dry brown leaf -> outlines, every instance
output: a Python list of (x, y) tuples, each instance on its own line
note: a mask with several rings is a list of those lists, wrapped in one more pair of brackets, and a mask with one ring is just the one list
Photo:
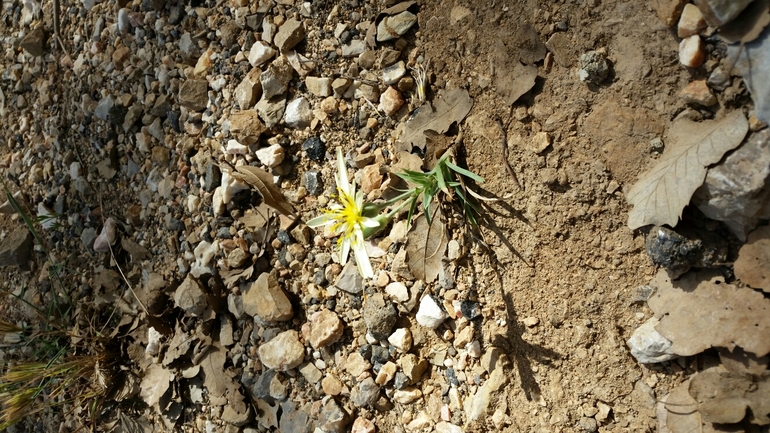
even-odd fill
[(145, 371), (140, 386), (140, 396), (148, 406), (155, 406), (166, 392), (169, 388), (169, 384), (174, 378), (174, 373), (170, 370), (165, 369), (160, 365), (152, 363)]
[(688, 391), (690, 381), (688, 380), (672, 390), (662, 401), (665, 411), (659, 414), (659, 418), (665, 418), (664, 424), (670, 433), (685, 433), (700, 432), (702, 423), (701, 417), (697, 410), (697, 403), (690, 395)]
[(767, 373), (760, 377), (728, 372), (721, 367), (712, 367), (696, 375), (690, 380), (689, 393), (698, 405), (698, 410), (705, 421), (721, 424), (731, 424), (741, 422), (746, 415), (746, 409), (750, 407), (749, 420), (752, 424), (763, 425), (770, 425), (770, 374)]
[(760, 375), (767, 370), (770, 363), (770, 356), (757, 357), (755, 354), (749, 353), (738, 347), (732, 351), (722, 348), (719, 349), (719, 357), (722, 364), (727, 370), (734, 373), (756, 375)]
[(294, 210), (292, 206), (283, 195), (279, 187), (273, 181), (273, 176), (261, 168), (249, 166), (240, 166), (235, 168), (238, 172), (235, 176), (257, 189), (263, 197), (264, 203), (285, 215), (294, 215)]
[(236, 282), (242, 278), (247, 281), (252, 275), (254, 271), (254, 266), (250, 266), (244, 269), (238, 269), (226, 270), (220, 271), (220, 275), (225, 285), (229, 285)]
[(770, 0), (754, 0), (737, 18), (721, 27), (718, 36), (729, 44), (737, 43), (746, 44), (758, 38), (764, 29), (770, 22)]
[(445, 133), (452, 123), (461, 122), (470, 111), (473, 105), (473, 100), (465, 89), (455, 88), (457, 89), (444, 90), (435, 101), (435, 106), (426, 103), (413, 118), (406, 123), (396, 145), (396, 150), (411, 152), (413, 146), (424, 150), (426, 145), (426, 131), (433, 131), (440, 133)]
[(495, 84), (497, 91), (504, 99), (508, 105), (515, 103), (520, 97), (531, 90), (534, 86), (538, 71), (537, 65), (531, 64), (525, 65), (516, 61), (513, 65), (512, 69), (508, 70), (501, 67), (496, 77)]
[(414, 277), (427, 283), (434, 281), (440, 273), (441, 267), (441, 261), (444, 257), (448, 241), (443, 216), (437, 211), (430, 224), (424, 217), (418, 217), (414, 219), (413, 227), (408, 234), (406, 246), (409, 269)]
[(633, 207), (629, 214), (628, 225), (631, 229), (653, 224), (675, 226), (681, 216), (683, 209), (689, 202), (695, 190), (703, 183), (709, 166), (718, 162), (726, 152), (735, 148), (740, 144), (748, 131), (748, 122), (739, 109), (719, 120), (699, 122), (695, 122), (685, 119), (679, 119), (673, 124), (669, 132), (669, 145), (657, 164), (640, 179), (630, 190), (627, 195), (627, 200)]
[(734, 264), (734, 268), (735, 276), (742, 282), (750, 286), (770, 293), (770, 226), (765, 226), (755, 230), (749, 234), (747, 241), (740, 249), (738, 258)]
[(742, 288), (726, 283), (723, 277), (715, 270), (688, 273), (678, 280), (672, 283), (665, 270), (660, 270), (650, 284), (657, 289), (656, 293), (648, 300), (648, 304), (662, 322), (655, 327), (659, 333), (671, 341), (673, 352), (681, 356), (691, 356), (712, 347), (733, 349), (737, 346), (760, 357), (770, 353), (770, 301), (760, 293), (748, 288)]
[(193, 343), (197, 342), (197, 337), (194, 335), (189, 335), (183, 330), (179, 324), (177, 324), (174, 336), (168, 344), (168, 348), (163, 357), (162, 365), (166, 367), (188, 352)]
[(200, 365), (203, 370), (204, 378), (204, 385), (208, 391), (209, 395), (209, 400), (212, 405), (223, 405), (227, 403), (226, 393), (232, 382), (231, 378), (225, 374), (224, 367), (226, 359), (226, 355), (225, 351), (217, 341), (211, 345), (206, 353), (200, 361)]

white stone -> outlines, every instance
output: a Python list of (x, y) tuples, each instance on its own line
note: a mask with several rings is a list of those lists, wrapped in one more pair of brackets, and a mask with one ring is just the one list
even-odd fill
[(400, 351), (404, 353), (408, 352), (411, 348), (413, 341), (412, 334), (408, 328), (399, 328), (388, 337), (388, 342), (398, 349)]
[(700, 36), (694, 35), (683, 39), (680, 43), (679, 48), (679, 53), (680, 63), (687, 67), (696, 68), (702, 65), (705, 60), (705, 55), (704, 46)]
[(435, 433), (463, 433), (464, 431), (462, 427), (452, 424), (448, 422), (443, 421), (436, 424), (435, 429)]
[(147, 347), (146, 345), (145, 353), (152, 357), (159, 353), (162, 334), (156, 331), (154, 327), (150, 327), (148, 330)]
[(110, 246), (115, 243), (117, 235), (117, 229), (115, 220), (112, 218), (108, 218), (105, 222), (101, 232), (94, 241), (93, 248), (95, 252), (110, 252)]
[(628, 345), (631, 349), (631, 354), (636, 358), (638, 362), (647, 364), (667, 361), (679, 357), (671, 350), (672, 342), (667, 339), (658, 332), (655, 328), (659, 322), (658, 318), (652, 317), (650, 319), (635, 330), (627, 342)]
[(400, 61), (382, 70), (382, 78), (386, 85), (393, 85), (397, 83), (401, 77), (405, 75), (406, 71), (406, 67), (404, 61)]
[(196, 259), (196, 263), (204, 267), (208, 266), (216, 253), (218, 249), (218, 242), (216, 239), (212, 244), (206, 241), (202, 241), (196, 246), (194, 250), (194, 254)]
[(256, 155), (262, 164), (271, 168), (275, 167), (281, 164), (285, 156), (285, 152), (283, 148), (280, 144), (275, 144), (268, 147), (260, 149), (256, 151)]
[(229, 172), (226, 171), (222, 173), (221, 183), (222, 193), (222, 203), (226, 205), (238, 192), (249, 189), (249, 186), (240, 180), (235, 178), (236, 177), (231, 176)]
[(425, 296), (421, 301), (416, 315), (416, 319), (419, 324), (430, 329), (435, 329), (443, 323), (443, 322), (448, 316), (445, 312), (432, 296)]
[(305, 97), (300, 97), (288, 103), (285, 110), (285, 115), (284, 119), (286, 124), (291, 127), (300, 129), (309, 126), (313, 118), (313, 115), (310, 103)]
[(248, 146), (243, 145), (236, 140), (231, 139), (227, 143), (225, 149), (226, 153), (231, 154), (243, 155), (248, 154), (249, 150)]
[(399, 282), (392, 282), (386, 286), (385, 291), (387, 294), (399, 302), (403, 303), (409, 301), (409, 293), (407, 287), (403, 283)]
[(306, 87), (313, 95), (321, 97), (327, 97), (332, 94), (331, 79), (327, 77), (316, 77), (308, 76), (305, 80)]
[(480, 343), (478, 340), (475, 340), (469, 344), (467, 350), (468, 348), (468, 353), (471, 357), (479, 359), (482, 355)]
[(276, 54), (276, 50), (270, 47), (270, 45), (262, 41), (256, 41), (252, 46), (249, 53), (248, 59), (249, 63), (253, 66), (259, 66), (263, 64), (270, 59)]

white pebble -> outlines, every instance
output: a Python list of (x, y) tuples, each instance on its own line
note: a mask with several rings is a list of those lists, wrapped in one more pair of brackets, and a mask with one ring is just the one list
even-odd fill
[(425, 296), (420, 303), (419, 309), (416, 315), (416, 319), (419, 324), (430, 329), (436, 329), (448, 316), (432, 296)]

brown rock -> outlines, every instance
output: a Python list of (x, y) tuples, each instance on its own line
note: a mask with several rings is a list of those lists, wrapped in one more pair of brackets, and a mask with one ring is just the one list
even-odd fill
[(679, 19), (682, 12), (685, 6), (688, 2), (688, 0), (653, 0), (652, 5), (656, 12), (658, 17), (667, 27), (671, 27), (675, 25)]
[(289, 300), (275, 279), (269, 273), (262, 273), (257, 280), (248, 287), (243, 293), (242, 299), (244, 312), (251, 316), (259, 316), (262, 320), (269, 321), (285, 321), (293, 318), (293, 310)]
[(274, 39), (274, 44), (278, 47), (281, 52), (287, 52), (296, 46), (305, 36), (305, 30), (302, 22), (293, 18), (286, 21), (279, 29)]
[(245, 145), (249, 145), (257, 142), (261, 134), (266, 130), (266, 126), (259, 118), (257, 111), (253, 110), (243, 110), (232, 114), (230, 118), (230, 130), (233, 135), (239, 142)]
[(310, 331), (309, 340), (312, 347), (318, 349), (338, 341), (342, 336), (344, 330), (342, 322), (336, 314), (329, 310), (325, 309), (312, 315), (309, 320), (311, 329)]
[(192, 276), (188, 275), (181, 285), (176, 289), (174, 297), (175, 304), (189, 315), (196, 316), (201, 316), (208, 306), (208, 301), (206, 295), (200, 282)]
[(717, 103), (717, 98), (709, 88), (707, 85), (706, 80), (697, 80), (690, 83), (681, 91), (680, 96), (688, 103), (697, 104), (705, 106), (710, 106)]
[(115, 50), (112, 56), (113, 63), (114, 63), (116, 68), (123, 69), (125, 63), (130, 57), (130, 48), (124, 45)]
[(372, 164), (364, 167), (361, 173), (361, 190), (364, 194), (368, 194), (372, 191), (377, 190), (381, 187), (382, 183), (382, 175), (380, 172), (380, 164)]
[(246, 110), (252, 108), (262, 94), (262, 89), (260, 79), (261, 69), (254, 67), (235, 89), (234, 97), (241, 110)]
[(45, 35), (44, 31), (42, 27), (38, 27), (26, 35), (20, 42), (20, 46), (30, 54), (36, 57), (44, 54), (45, 50)]
[(694, 4), (687, 4), (684, 8), (678, 23), (677, 33), (679, 38), (683, 38), (697, 34), (702, 30), (707, 27), (704, 17), (700, 10)]
[(697, 34), (686, 38), (681, 41), (679, 47), (679, 53), (680, 63), (688, 67), (696, 68), (702, 65), (705, 61), (706, 57), (702, 40)]
[(194, 111), (201, 111), (206, 109), (209, 100), (208, 97), (208, 83), (206, 80), (188, 79), (180, 87), (178, 97), (179, 104), (188, 108)]
[(29, 230), (25, 227), (19, 227), (9, 234), (0, 245), (0, 266), (13, 266), (26, 267), (28, 258), (29, 258), (32, 250), (33, 242), (32, 236)]
[(404, 104), (404, 100), (402, 96), (400, 91), (393, 87), (389, 87), (380, 97), (380, 103), (378, 108), (383, 111), (387, 116), (391, 116), (396, 113), (399, 109)]
[(331, 374), (326, 375), (321, 382), (322, 388), (327, 395), (335, 396), (341, 394), (343, 386), (342, 382), (333, 375)]

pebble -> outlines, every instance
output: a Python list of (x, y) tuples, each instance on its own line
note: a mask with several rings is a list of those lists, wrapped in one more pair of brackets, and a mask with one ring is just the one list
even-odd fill
[(263, 120), (267, 128), (272, 128), (277, 125), (283, 117), (286, 105), (286, 98), (279, 96), (269, 99), (265, 99), (264, 97), (256, 104), (255, 109), (259, 113), (259, 117)]
[(366, 50), (366, 46), (365, 41), (357, 39), (353, 40), (349, 42), (351, 43), (342, 45), (341, 51), (343, 57), (347, 58), (360, 56)]
[(407, 287), (403, 283), (399, 282), (395, 282), (388, 284), (385, 288), (385, 292), (397, 301), (403, 303), (409, 301), (409, 293)]
[(590, 51), (581, 55), (580, 60), (579, 78), (582, 82), (586, 82), (597, 86), (607, 78), (609, 71), (609, 65), (606, 58), (606, 54), (602, 51)]
[(689, 3), (685, 5), (679, 20), (677, 30), (677, 34), (679, 38), (685, 38), (690, 36), (699, 34), (701, 30), (705, 29), (707, 26), (703, 15), (696, 5)]
[(255, 282), (251, 283), (243, 292), (242, 297), (243, 309), (245, 313), (251, 316), (257, 316), (265, 321), (285, 321), (291, 319), (294, 315), (291, 303), (275, 278), (267, 273), (262, 273)]
[(299, 97), (288, 103), (286, 107), (284, 120), (288, 126), (297, 129), (302, 129), (308, 127), (313, 118), (313, 115), (310, 102), (305, 97)]
[(380, 95), (380, 100), (379, 104), (378, 109), (384, 112), (386, 116), (391, 116), (394, 114), (403, 106), (404, 102), (403, 96), (402, 96), (400, 91), (393, 87), (388, 87), (385, 92)]
[(358, 416), (353, 423), (351, 429), (351, 433), (375, 433), (375, 424), (371, 421), (363, 417)]
[(249, 153), (249, 148), (246, 146), (240, 143), (236, 140), (228, 140), (227, 144), (225, 147), (225, 152), (228, 154), (241, 155), (245, 155)]
[(38, 57), (43, 55), (45, 51), (45, 34), (43, 30), (43, 26), (41, 25), (32, 30), (19, 42), (19, 46), (25, 50), (34, 57)]
[(345, 370), (354, 377), (358, 377), (363, 373), (371, 368), (371, 364), (358, 352), (352, 352), (348, 357), (344, 364)]
[(584, 416), (579, 420), (578, 424), (582, 430), (589, 433), (593, 433), (598, 431), (598, 425), (596, 419), (589, 417)]
[[(105, 253), (110, 251), (110, 246), (114, 245), (117, 237), (117, 228), (115, 220), (109, 217), (105, 222), (103, 227), (99, 235), (94, 241), (93, 248), (95, 252)], [(55, 223), (55, 219), (50, 219), (45, 222), (51, 221)], [(50, 226), (46, 228), (51, 228)]]
[(115, 104), (116, 101), (114, 95), (108, 95), (99, 101), (94, 111), (94, 115), (98, 118), (102, 120), (107, 120), (110, 111)]
[(185, 311), (188, 315), (195, 316), (201, 316), (208, 307), (208, 299), (200, 282), (189, 274), (182, 283), (177, 288), (174, 294), (174, 301), (177, 307)]
[(390, 86), (396, 84), (406, 73), (406, 67), (404, 61), (399, 61), (394, 64), (383, 69), (382, 74), (382, 79), (385, 84)]
[(268, 342), (260, 346), (258, 350), (258, 355), (260, 360), (265, 367), (279, 371), (286, 371), (294, 368), (300, 365), (304, 358), (304, 347), (299, 340), (299, 334), (293, 330), (289, 330), (280, 333)]
[(397, 369), (397, 365), (391, 361), (387, 361), (380, 369), (376, 377), (375, 381), (378, 385), (383, 386), (390, 382), (394, 377), (396, 373)]
[(430, 329), (435, 329), (443, 323), (448, 316), (446, 312), (441, 307), (431, 294), (421, 299), (418, 311), (416, 315), (416, 319), (419, 324)]
[(392, 303), (384, 299), (381, 293), (376, 293), (368, 298), (364, 305), (363, 312), (363, 318), (369, 333), (377, 340), (384, 340), (389, 337), (392, 329), (396, 322), (398, 315), (396, 309)]
[(351, 422), (346, 411), (342, 409), (338, 403), (334, 399), (330, 399), (324, 404), (319, 417), (319, 426), (322, 431), (333, 433), (342, 433), (345, 431), (345, 427)]
[(346, 263), (341, 272), (336, 279), (334, 284), (339, 289), (352, 294), (359, 294), (363, 289), (363, 277), (361, 276), (353, 262)]
[(270, 99), (276, 96), (284, 94), (287, 91), (289, 83), (292, 79), (294, 70), (287, 61), (285, 57), (279, 57), (268, 66), (267, 70), (260, 75), (260, 81), (262, 85), (263, 99)]
[(321, 97), (327, 97), (332, 94), (331, 79), (326, 77), (321, 78), (309, 76), (305, 78), (305, 84), (309, 92), (316, 96)]
[(326, 152), (326, 146), (319, 137), (311, 137), (304, 142), (302, 146), (302, 150), (307, 154), (310, 159), (317, 162), (321, 162), (324, 160)]
[(532, 138), (530, 142), (530, 149), (536, 154), (540, 154), (548, 148), (551, 144), (551, 136), (546, 132), (542, 131), (535, 134)]
[(679, 48), (679, 60), (682, 65), (692, 68), (696, 68), (702, 65), (705, 61), (706, 57), (704, 49), (704, 45), (699, 35), (694, 35), (683, 39), (680, 43)]
[[(420, 359), (417, 355), (410, 353), (398, 358), (398, 364), (411, 383), (415, 383), (419, 381), (429, 366), (429, 364), (425, 359)], [(398, 379), (398, 374), (395, 378)]]
[(262, 92), (261, 83), (259, 79), (262, 72), (260, 69), (255, 67), (251, 70), (236, 88), (234, 92), (234, 97), (236, 102), (241, 110), (247, 110), (253, 107), (256, 102), (260, 97)]
[(332, 374), (327, 374), (323, 379), (321, 384), (324, 392), (328, 395), (334, 396), (339, 395), (342, 391), (344, 384)]
[(524, 325), (530, 328), (537, 326), (539, 323), (539, 319), (536, 317), (526, 317), (522, 321)]
[(268, 167), (272, 168), (276, 167), (282, 163), (285, 157), (285, 153), (284, 149), (280, 144), (276, 143), (276, 144), (257, 150), (255, 153), (260, 162), (264, 165)]
[(319, 369), (315, 367), (312, 363), (305, 362), (299, 366), (298, 370), (307, 381), (311, 384), (315, 384), (321, 381), (323, 375)]
[(206, 80), (192, 79), (187, 79), (182, 84), (179, 89), (178, 101), (180, 105), (194, 111), (201, 111), (207, 108), (209, 100), (208, 95), (208, 83)]
[(395, 39), (406, 33), (417, 21), (417, 17), (409, 11), (405, 11), (393, 16), (384, 18), (378, 25), (376, 41), (381, 42)]
[(464, 431), (462, 427), (455, 425), (445, 421), (440, 421), (435, 426), (435, 433), (463, 433)]
[(413, 338), (411, 333), (408, 328), (399, 328), (388, 337), (388, 342), (394, 346), (397, 349), (403, 353), (407, 352), (412, 348)]
[(309, 170), (304, 173), (303, 178), (303, 184), (307, 190), (310, 195), (317, 196), (321, 195), (324, 191), (322, 177), (320, 172), (316, 170)]
[(379, 394), (380, 389), (372, 378), (368, 377), (356, 385), (351, 391), (350, 400), (358, 407), (364, 407), (372, 405), (376, 400)]
[(296, 46), (299, 42), (305, 38), (305, 29), (303, 23), (293, 18), (291, 18), (281, 25), (274, 38), (273, 42), (282, 53), (286, 53)]
[(27, 261), (31, 255), (33, 247), (33, 237), (29, 230), (25, 227), (18, 227), (5, 237), (0, 245), (0, 266), (8, 266), (27, 267)]
[(687, 103), (696, 104), (704, 106), (712, 106), (718, 102), (716, 97), (707, 84), (705, 80), (695, 80), (687, 85), (681, 92), (680, 95)]
[(336, 342), (342, 337), (344, 329), (343, 324), (337, 314), (327, 309), (324, 309), (313, 314), (309, 319), (310, 328), (309, 341), (313, 348), (318, 349), (327, 346)]
[(661, 335), (654, 327), (661, 322), (656, 318), (652, 317), (633, 332), (627, 343), (631, 350), (631, 353), (638, 362), (645, 364), (658, 363), (670, 360), (679, 357), (672, 351), (672, 342)]
[(262, 41), (256, 41), (251, 47), (248, 57), (248, 61), (252, 67), (256, 67), (260, 66), (275, 56), (276, 52), (270, 45)]
[(405, 389), (393, 391), (393, 395), (392, 400), (398, 403), (403, 404), (409, 404), (421, 398), (423, 394), (418, 387), (407, 387)]

